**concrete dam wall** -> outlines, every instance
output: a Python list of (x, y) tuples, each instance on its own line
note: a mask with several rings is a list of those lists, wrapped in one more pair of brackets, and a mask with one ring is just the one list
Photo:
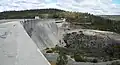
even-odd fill
[(9, 22), (0, 24), (0, 65), (50, 65), (50, 64), (41, 52), (37, 46), (29, 36), (26, 32), (26, 31), (20, 23), (19, 21), (14, 21), (16, 22)]
[(55, 20), (49, 19), (51, 20), (47, 19), (49, 20), (29, 20), (25, 21), (22, 23), (25, 29), (34, 42), (36, 43), (40, 50), (41, 50), (48, 48), (55, 47), (55, 45), (59, 43), (58, 36), (58, 28), (56, 22), (55, 24)]

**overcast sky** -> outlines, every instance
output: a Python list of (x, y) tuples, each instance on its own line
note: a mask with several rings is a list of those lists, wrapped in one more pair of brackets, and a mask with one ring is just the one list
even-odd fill
[(13, 10), (21, 10), (32, 9), (36, 9), (51, 8), (56, 8), (66, 10), (73, 11), (86, 12), (97, 15), (120, 15), (120, 0), (0, 0), (0, 12), (4, 11)]

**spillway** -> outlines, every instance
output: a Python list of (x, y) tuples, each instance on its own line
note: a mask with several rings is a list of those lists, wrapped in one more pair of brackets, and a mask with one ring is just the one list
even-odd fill
[(17, 22), (9, 22), (0, 24), (0, 65), (50, 65), (46, 58), (44, 56), (41, 52), (37, 46), (29, 36), (26, 31), (20, 23), (21, 22), (15, 21)]
[(55, 45), (59, 43), (58, 38), (58, 28), (55, 22), (55, 20), (50, 20), (52, 19), (48, 20), (50, 19), (46, 20), (29, 20), (24, 22), (23, 25), (25, 29), (29, 35), (39, 48), (41, 50), (42, 50), (46, 48), (50, 48), (55, 47)]

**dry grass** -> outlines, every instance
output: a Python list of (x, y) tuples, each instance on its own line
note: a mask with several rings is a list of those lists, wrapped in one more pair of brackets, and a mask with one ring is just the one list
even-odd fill
[(56, 65), (56, 63), (54, 62), (50, 62), (51, 65)]

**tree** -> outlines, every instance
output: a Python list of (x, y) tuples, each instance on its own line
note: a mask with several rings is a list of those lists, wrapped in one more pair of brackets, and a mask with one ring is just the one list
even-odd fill
[(64, 53), (59, 49), (58, 48), (59, 52), (59, 58), (58, 56), (56, 65), (67, 65), (68, 61), (68, 59), (65, 53)]

